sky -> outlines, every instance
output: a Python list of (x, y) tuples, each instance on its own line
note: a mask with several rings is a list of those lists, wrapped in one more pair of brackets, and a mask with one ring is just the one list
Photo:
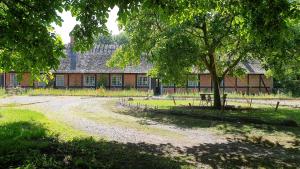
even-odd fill
[[(63, 41), (65, 44), (70, 42), (70, 39), (69, 34), (72, 30), (73, 28), (78, 22), (72, 17), (70, 12), (69, 11), (65, 11), (59, 15), (63, 18), (63, 20), (62, 27), (61, 27), (57, 25), (53, 25), (55, 30), (55, 32), (61, 36)], [(106, 24), (108, 28), (108, 30), (112, 32), (113, 35), (117, 34), (121, 31), (118, 29), (117, 20), (116, 22), (117, 18), (118, 7), (115, 7), (110, 11), (108, 21)]]

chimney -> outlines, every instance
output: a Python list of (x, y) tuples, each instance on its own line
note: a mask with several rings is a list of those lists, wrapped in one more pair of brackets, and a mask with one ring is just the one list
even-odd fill
[(70, 35), (70, 43), (69, 47), (70, 46), (68, 54), (70, 59), (70, 69), (72, 70), (76, 70), (77, 60), (77, 56), (75, 51), (73, 51), (72, 46), (73, 48), (74, 40), (74, 36), (70, 34), (69, 37)]
[(74, 36), (72, 35), (70, 35), (70, 44), (73, 45), (74, 43)]

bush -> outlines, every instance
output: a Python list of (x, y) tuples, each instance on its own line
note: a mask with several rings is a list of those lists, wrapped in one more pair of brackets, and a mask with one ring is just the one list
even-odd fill
[(281, 123), (281, 125), (291, 127), (298, 127), (298, 125), (296, 121), (289, 119), (287, 120), (283, 120)]

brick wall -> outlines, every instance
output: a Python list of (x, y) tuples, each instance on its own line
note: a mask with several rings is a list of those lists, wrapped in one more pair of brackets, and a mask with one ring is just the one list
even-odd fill
[(82, 80), (82, 75), (84, 74), (69, 74), (69, 87), (81, 87), (82, 83), (83, 85)]
[(236, 79), (235, 77), (226, 76), (224, 79), (224, 83), (226, 87), (235, 87)]
[(135, 88), (136, 86), (136, 75), (134, 74), (124, 74), (124, 87), (127, 88)]
[(211, 76), (208, 74), (201, 74), (200, 77), (200, 85), (203, 87), (210, 87), (211, 85)]
[[(234, 92), (234, 91), (246, 93), (249, 91), (250, 94), (253, 93), (272, 91), (273, 83), (273, 78), (268, 78), (263, 75), (249, 74), (249, 89), (248, 86), (248, 75), (242, 76), (244, 77), (237, 78), (237, 85), (236, 87), (236, 78), (227, 76), (224, 80), (225, 86), (225, 91), (228, 92)], [(64, 76), (64, 87), (76, 87), (80, 88), (82, 85), (82, 78), (85, 74), (76, 73), (78, 74), (59, 74)], [(201, 84), (200, 92), (211, 92), (211, 78), (209, 74), (200, 74), (200, 86)], [(136, 82), (136, 74), (124, 74), (123, 79), (125, 89), (126, 88), (135, 88)], [(108, 88), (109, 82), (109, 74), (96, 74), (97, 78), (97, 85), (100, 83)], [(20, 84), (23, 87), (32, 87), (33, 83), (29, 73), (24, 73), (23, 78)], [(176, 92), (197, 92), (199, 91), (198, 87), (192, 88), (188, 88), (188, 89), (184, 86), (176, 88)], [(11, 87), (10, 80), (10, 73), (6, 73), (5, 79), (6, 81), (6, 87)], [(168, 93), (174, 93), (174, 87), (164, 87), (163, 92)], [(263, 81), (267, 88), (267, 90), (263, 84)], [(148, 91), (148, 88), (144, 89)], [(115, 87), (118, 88), (123, 88), (121, 87)], [(94, 73), (90, 75), (95, 75)], [(117, 75), (122, 75), (121, 73)], [(259, 90), (259, 85), (261, 87)], [(115, 74), (111, 74), (111, 76), (113, 75)]]
[[(21, 81), (19, 83), (21, 87), (32, 87), (34, 86), (33, 82), (29, 73), (23, 73)], [(6, 73), (5, 78), (6, 82), (5, 83), (6, 87), (13, 87), (13, 84), (11, 83), (11, 79), (10, 79), (12, 74), (15, 74), (17, 79), (17, 74), (15, 73)]]

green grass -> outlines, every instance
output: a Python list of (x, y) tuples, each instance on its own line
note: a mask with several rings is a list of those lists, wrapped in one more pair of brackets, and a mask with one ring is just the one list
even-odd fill
[[(145, 111), (141, 112), (137, 111), (124, 112), (128, 115), (150, 119), (162, 123), (171, 124), (185, 128), (205, 128), (216, 132), (220, 134), (228, 135), (234, 135), (238, 137), (262, 137), (274, 143), (278, 142), (283, 145), (288, 147), (292, 147), (300, 141), (300, 127), (288, 127), (292, 120), (292, 123), (296, 122), (300, 126), (300, 110), (286, 107), (281, 107), (275, 112), (274, 106), (267, 105), (253, 104), (251, 110), (248, 103), (229, 102), (228, 104), (238, 106), (241, 108), (234, 110), (227, 110), (223, 111), (210, 109), (189, 108), (188, 104), (193, 103), (192, 100), (176, 100), (176, 107), (172, 100), (136, 100), (128, 102), (132, 105), (147, 105), (150, 107), (157, 107), (157, 110), (151, 111)], [(199, 102), (194, 102), (194, 105), (199, 105)]]
[(100, 88), (100, 89), (54, 89), (48, 88), (44, 89), (40, 88), (42, 89), (31, 89), (26, 92), (27, 95), (38, 96), (86, 96), (105, 97), (142, 97), (151, 95), (153, 93), (149, 93), (144, 91), (139, 91), (134, 89), (126, 90), (108, 90)]
[(55, 121), (50, 120), (47, 118), (42, 114), (38, 112), (29, 110), (21, 109), (16, 109), (12, 107), (16, 106), (12, 104), (10, 105), (6, 105), (7, 107), (11, 107), (13, 108), (8, 108), (0, 109), (0, 117), (1, 115), (0, 121), (0, 125), (4, 125), (9, 123), (22, 122), (31, 122), (34, 124), (40, 125), (47, 129), (48, 130), (45, 130), (47, 135), (58, 135), (61, 139), (66, 140), (70, 140), (77, 137), (82, 137), (86, 136), (84, 133), (79, 131), (75, 130), (69, 126), (66, 125)]
[(0, 88), (0, 98), (6, 95), (6, 93), (4, 88)]
[[(249, 98), (256, 99), (297, 99), (297, 98), (292, 96), (291, 94), (279, 93), (274, 94), (274, 93), (269, 94), (265, 93), (260, 93), (248, 95), (240, 93), (241, 92), (230, 92), (226, 93), (228, 98), (244, 98), (251, 99)], [(170, 98), (175, 97), (181, 97), (185, 98), (185, 97), (189, 98), (189, 97), (193, 98), (194, 97), (199, 98), (199, 93), (191, 92), (187, 92), (189, 93), (181, 93), (167, 94), (166, 96)], [(199, 92), (202, 93), (209, 93), (207, 92)]]
[(161, 153), (150, 151), (153, 148), (159, 150), (161, 148), (155, 148), (154, 145), (142, 144), (124, 144), (115, 142), (111, 142), (103, 140), (97, 140), (87, 136), (83, 133), (72, 128), (64, 124), (48, 119), (41, 113), (29, 110), (19, 109), (12, 107), (0, 108), (0, 168), (71, 168), (133, 168), (159, 168), (163, 169), (168, 168), (193, 168), (193, 166), (187, 163), (182, 160), (169, 157), (164, 157)]
[[(205, 109), (205, 110), (201, 109), (193, 110), (195, 115), (199, 115), (204, 116), (202, 115), (218, 116), (223, 115), (229, 117), (234, 117), (241, 118), (239, 117), (249, 118), (253, 118), (262, 120), (266, 122), (274, 123), (279, 122), (285, 120), (295, 120), (300, 126), (300, 110), (298, 109), (289, 108), (283, 107), (285, 108), (279, 108), (279, 110), (275, 112), (274, 106), (256, 104), (252, 104), (252, 109), (249, 109), (249, 104), (245, 103), (233, 102), (229, 102), (228, 105), (233, 105), (238, 106), (242, 108), (247, 108), (245, 109), (229, 110), (222, 113), (218, 110)], [(175, 106), (173, 100), (142, 100), (136, 99), (133, 101), (128, 102), (133, 105), (148, 105), (149, 107), (153, 107), (157, 106), (160, 109), (166, 109), (180, 107), (185, 105), (188, 109), (189, 103), (193, 106), (199, 106), (201, 102), (194, 100), (175, 100), (176, 104)]]
[(81, 107), (77, 107), (76, 110), (76, 114), (84, 118), (87, 118), (96, 122), (110, 126), (115, 126), (125, 128), (132, 129), (148, 134), (156, 135), (170, 138), (171, 139), (175, 139), (180, 140), (183, 136), (183, 135), (172, 131), (160, 128), (155, 126), (149, 125), (142, 125), (146, 122), (144, 120), (133, 118), (130, 116), (126, 116), (115, 113), (111, 113), (114, 111), (109, 111), (107, 112), (103, 111), (96, 113), (86, 113)]
[[(170, 124), (182, 128), (203, 131), (208, 130), (227, 138), (228, 143), (202, 144), (187, 149), (202, 163), (208, 164), (213, 168), (297, 168), (300, 164), (300, 127), (290, 127), (274, 124), (286, 119), (291, 119), (300, 123), (300, 113), (299, 109), (280, 108), (278, 112), (274, 112), (274, 106), (253, 105), (253, 109), (235, 110), (226, 110), (222, 112), (219, 110), (190, 108), (186, 105), (192, 100), (177, 100), (177, 106), (174, 105), (172, 100), (135, 100), (130, 102), (132, 105), (141, 104), (145, 104), (159, 107), (155, 110), (146, 110), (132, 109), (128, 111), (124, 111), (120, 113), (150, 120), (160, 123)], [(244, 103), (229, 103), (246, 108), (248, 105)], [(261, 120), (269, 124), (260, 123), (256, 123), (253, 119), (259, 122)], [(185, 105), (185, 107), (180, 106), (180, 104)], [(250, 119), (252, 121), (246, 121)]]

